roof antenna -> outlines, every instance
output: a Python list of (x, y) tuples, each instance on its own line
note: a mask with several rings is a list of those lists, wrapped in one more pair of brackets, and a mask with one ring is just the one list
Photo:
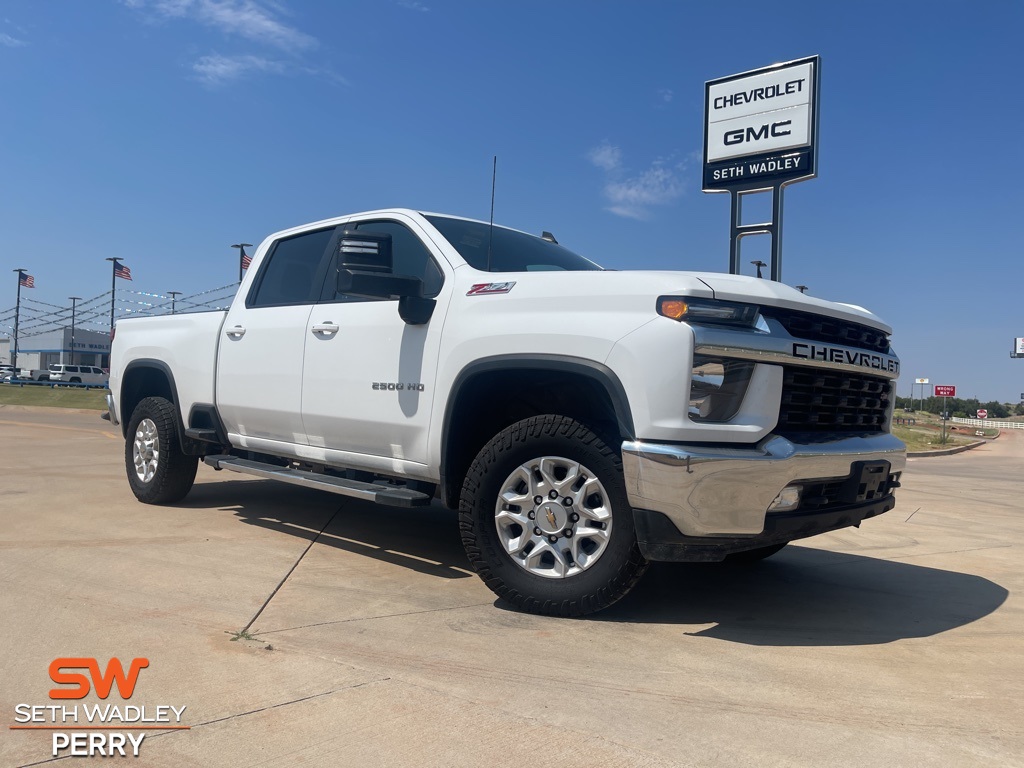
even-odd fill
[(492, 179), (492, 191), (488, 240), (487, 263), (487, 271), (491, 273), (491, 261), (493, 225), (493, 221), (496, 177), (496, 166), (497, 158), (495, 154), (493, 158)]

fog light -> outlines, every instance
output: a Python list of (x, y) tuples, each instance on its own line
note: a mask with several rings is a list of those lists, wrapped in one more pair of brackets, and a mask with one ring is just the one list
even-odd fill
[(799, 506), (802, 492), (802, 486), (796, 485), (792, 485), (786, 487), (782, 490), (768, 507), (768, 512), (786, 511), (795, 509)]
[(691, 385), (688, 404), (688, 413), (692, 421), (716, 423), (726, 422), (733, 418), (739, 410), (755, 367), (754, 363), (738, 360), (695, 355), (691, 375)]

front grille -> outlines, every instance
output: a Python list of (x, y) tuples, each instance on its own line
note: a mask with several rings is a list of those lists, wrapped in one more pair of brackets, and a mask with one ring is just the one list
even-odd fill
[(762, 307), (762, 314), (780, 322), (790, 335), (802, 339), (832, 343), (888, 354), (890, 348), (889, 337), (882, 331), (860, 324), (814, 314), (771, 307)]
[(823, 432), (847, 434), (854, 433), (875, 433), (884, 431), (892, 390), (892, 383), (884, 378), (859, 374), (785, 366), (779, 418), (776, 432), (785, 436), (796, 433)]

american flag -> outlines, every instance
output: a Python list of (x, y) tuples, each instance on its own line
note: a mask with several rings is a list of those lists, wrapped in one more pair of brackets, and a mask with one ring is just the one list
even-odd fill
[(19, 274), (19, 286), (27, 288), (35, 288), (34, 278), (33, 276), (23, 272)]
[(243, 248), (241, 251), (241, 265), (242, 269), (246, 270), (251, 267), (252, 260), (250, 256), (245, 253)]
[(114, 262), (114, 277), (125, 279), (130, 281), (132, 280), (130, 268), (119, 262)]

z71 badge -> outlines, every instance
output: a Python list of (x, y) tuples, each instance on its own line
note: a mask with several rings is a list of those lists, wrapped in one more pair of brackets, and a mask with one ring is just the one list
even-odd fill
[(372, 389), (375, 391), (415, 391), (422, 392), (425, 388), (424, 384), (418, 383), (372, 382)]

